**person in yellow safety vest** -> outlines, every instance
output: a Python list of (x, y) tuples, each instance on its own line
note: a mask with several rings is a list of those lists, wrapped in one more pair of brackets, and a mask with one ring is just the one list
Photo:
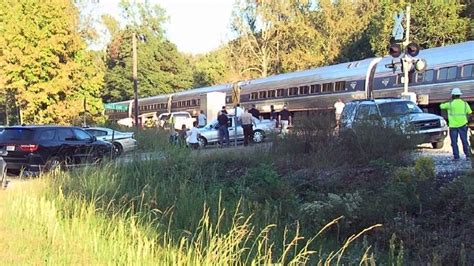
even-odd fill
[(447, 110), (448, 114), (449, 133), (454, 156), (454, 160), (459, 160), (460, 157), (457, 142), (458, 135), (459, 135), (462, 143), (464, 153), (467, 160), (471, 155), (470, 147), (467, 139), (468, 125), (468, 115), (472, 114), (472, 111), (468, 103), (461, 99), (462, 91), (458, 88), (453, 88), (452, 93), (451, 91), (452, 98), (449, 102), (443, 103), (439, 106), (443, 110)]

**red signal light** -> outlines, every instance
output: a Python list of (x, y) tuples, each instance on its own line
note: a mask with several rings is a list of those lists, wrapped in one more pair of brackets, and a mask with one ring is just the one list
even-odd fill
[(402, 52), (401, 46), (399, 44), (395, 43), (389, 46), (389, 53), (392, 57), (396, 58), (400, 56)]
[(29, 144), (25, 144), (27, 145), (21, 145), (19, 146), (21, 151), (28, 152), (34, 152), (38, 150), (39, 146), (40, 145)]
[(418, 44), (411, 42), (413, 43), (408, 44), (406, 48), (406, 53), (413, 57), (415, 57), (419, 54), (420, 48)]

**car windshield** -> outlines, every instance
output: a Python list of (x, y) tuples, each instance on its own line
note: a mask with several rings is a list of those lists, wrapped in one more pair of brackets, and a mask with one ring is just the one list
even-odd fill
[(160, 118), (160, 120), (168, 120), (169, 116), (170, 115), (162, 115)]
[(380, 112), (382, 117), (387, 117), (404, 115), (412, 113), (422, 113), (422, 110), (414, 103), (410, 101), (398, 101), (396, 102), (390, 102), (379, 104), (378, 105)]
[(30, 129), (18, 128), (6, 128), (2, 131), (0, 131), (0, 139), (1, 141), (16, 140), (31, 140), (33, 136), (34, 132), (34, 131)]

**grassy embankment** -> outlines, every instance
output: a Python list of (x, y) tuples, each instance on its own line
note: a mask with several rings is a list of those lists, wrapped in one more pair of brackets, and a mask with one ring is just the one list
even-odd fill
[[(472, 221), (474, 210), (474, 182), (472, 176), (463, 176), (451, 181), (438, 179), (435, 175), (431, 159), (423, 158), (413, 163), (407, 153), (414, 147), (391, 130), (369, 128), (359, 138), (347, 133), (335, 138), (323, 118), (301, 124), (294, 134), (271, 145), (261, 145), (248, 149), (242, 148), (191, 152), (185, 149), (167, 146), (167, 135), (148, 131), (137, 134), (144, 150), (160, 150), (160, 158), (121, 164), (109, 164), (36, 180), (27, 185), (32, 191), (23, 188), (5, 192), (1, 216), (8, 220), (1, 232), (9, 230), (20, 235), (6, 242), (3, 261), (25, 263), (104, 263), (151, 264), (155, 262), (189, 264), (228, 264), (310, 262), (331, 263), (378, 262), (398, 265), (424, 262), (469, 264), (472, 260)], [(345, 216), (319, 233), (325, 225), (341, 215)], [(365, 233), (363, 238), (353, 239), (361, 232)], [(22, 249), (33, 244), (38, 249)], [(384, 224), (375, 229), (370, 226)], [(368, 227), (375, 230), (365, 232)]]

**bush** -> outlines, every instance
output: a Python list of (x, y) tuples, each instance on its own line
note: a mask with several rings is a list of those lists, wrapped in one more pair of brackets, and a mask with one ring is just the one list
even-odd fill
[[(312, 166), (317, 167), (338, 167), (342, 165), (352, 166), (365, 165), (375, 160), (388, 162), (392, 164), (404, 164), (408, 157), (407, 153), (415, 149), (417, 140), (413, 138), (409, 138), (396, 129), (398, 127), (389, 127), (379, 123), (366, 123), (357, 125), (354, 129), (346, 129), (339, 132), (335, 130), (332, 115), (324, 114), (313, 114), (294, 122), (296, 125), (288, 135), (282, 138), (277, 138), (273, 146), (274, 153), (285, 156), (297, 168)], [(306, 164), (300, 164), (303, 160)]]

